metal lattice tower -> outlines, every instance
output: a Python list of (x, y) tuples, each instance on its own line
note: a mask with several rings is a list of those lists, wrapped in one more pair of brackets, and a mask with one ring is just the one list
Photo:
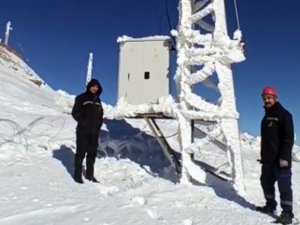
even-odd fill
[[(177, 39), (177, 66), (176, 79), (179, 91), (180, 107), (178, 111), (179, 127), (179, 135), (182, 153), (182, 160), (183, 164), (182, 179), (188, 182), (193, 175), (194, 171), (190, 169), (191, 160), (190, 157), (192, 141), (191, 128), (190, 120), (212, 121), (216, 124), (209, 127), (205, 125), (203, 129), (207, 130), (207, 140), (202, 140), (197, 146), (199, 149), (208, 141), (215, 139), (222, 139), (226, 147), (228, 162), (231, 167), (234, 188), (241, 193), (244, 191), (240, 141), (239, 136), (238, 120), (239, 116), (236, 107), (231, 64), (240, 62), (244, 60), (241, 38), (241, 33), (238, 29), (234, 34), (234, 38), (231, 40), (227, 33), (226, 16), (225, 11), (224, 0), (179, 0), (179, 22), (178, 31), (173, 33)], [(211, 87), (220, 93), (220, 97), (218, 103), (209, 102), (193, 91), (193, 86), (199, 83)], [(214, 74), (217, 75), (219, 82), (216, 86), (208, 78)]]

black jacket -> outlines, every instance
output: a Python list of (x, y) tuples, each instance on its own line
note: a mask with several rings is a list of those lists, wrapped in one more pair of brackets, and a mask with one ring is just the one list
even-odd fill
[(264, 117), (261, 123), (261, 160), (263, 164), (274, 164), (279, 165), (279, 159), (287, 160), (289, 163), (289, 167), (291, 167), (292, 155), (292, 150), (294, 142), (294, 134), (293, 119), (291, 114), (277, 101), (271, 108), (265, 108), (266, 112)]
[[(74, 119), (78, 122), (77, 128), (77, 132), (83, 133), (90, 134), (98, 135), (103, 122), (103, 110), (101, 102), (99, 96), (102, 92), (102, 88), (100, 84), (96, 79), (92, 79), (88, 84), (86, 88), (86, 92), (83, 93), (77, 96), (72, 110), (72, 115)], [(93, 93), (89, 92), (89, 88), (94, 85), (98, 85), (98, 92), (94, 95)]]

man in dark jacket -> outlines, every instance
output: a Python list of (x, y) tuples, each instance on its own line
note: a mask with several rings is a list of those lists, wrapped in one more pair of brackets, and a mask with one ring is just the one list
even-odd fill
[(76, 145), (77, 145), (75, 157), (74, 168), (74, 180), (79, 183), (83, 183), (82, 176), (82, 163), (86, 153), (86, 178), (91, 181), (98, 182), (94, 175), (94, 165), (97, 154), (98, 140), (99, 132), (103, 122), (103, 110), (101, 102), (99, 97), (102, 92), (102, 88), (98, 80), (92, 79), (87, 85), (85, 92), (77, 96), (72, 110), (72, 114), (73, 118), (77, 121), (76, 140)]
[(266, 201), (266, 205), (262, 207), (257, 207), (257, 210), (265, 213), (272, 214), (275, 212), (277, 204), (275, 197), (275, 190), (274, 186), (276, 181), (277, 181), (280, 194), (280, 200), (282, 211), (281, 215), (277, 220), (278, 223), (288, 224), (292, 223), (293, 213), (293, 198), (291, 184), (292, 149), (294, 142), (294, 132), (292, 115), (277, 101), (277, 91), (271, 87), (267, 87), (263, 89), (262, 95), (265, 111), (265, 115), (261, 123), (261, 155), (262, 171), (260, 180)]

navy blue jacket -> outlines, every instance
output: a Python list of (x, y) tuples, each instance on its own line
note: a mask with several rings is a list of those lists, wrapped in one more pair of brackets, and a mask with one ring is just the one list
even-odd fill
[(261, 123), (261, 162), (264, 164), (270, 164), (279, 165), (279, 159), (287, 160), (289, 164), (289, 167), (291, 167), (292, 155), (292, 150), (294, 142), (294, 134), (293, 119), (291, 114), (277, 101), (273, 106), (269, 108), (265, 108), (266, 113)]
[[(102, 92), (102, 88), (98, 80), (92, 79), (88, 84), (86, 88), (86, 92), (83, 93), (77, 96), (72, 110), (72, 114), (73, 118), (77, 121), (77, 132), (89, 134), (98, 135), (103, 122), (103, 110), (101, 102), (99, 96)], [(89, 92), (90, 87), (94, 85), (98, 85), (98, 92), (95, 94)]]

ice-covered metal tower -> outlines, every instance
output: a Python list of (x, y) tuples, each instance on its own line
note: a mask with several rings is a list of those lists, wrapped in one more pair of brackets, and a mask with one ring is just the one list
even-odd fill
[(86, 83), (87, 85), (92, 78), (92, 74), (93, 62), (93, 53), (89, 53), (88, 65), (87, 68)]
[(6, 29), (4, 43), (7, 47), (8, 45), (9, 36), (11, 29), (12, 31), (11, 22), (11, 21), (8, 21), (6, 25)]
[[(236, 109), (236, 107), (231, 64), (240, 62), (244, 60), (241, 38), (241, 31), (237, 29), (232, 40), (228, 35), (227, 30), (224, 0), (179, 0), (179, 20), (178, 31), (172, 31), (177, 40), (177, 70), (175, 79), (179, 93), (180, 107), (177, 113), (179, 121), (179, 137), (182, 153), (182, 162), (183, 166), (182, 177), (182, 181), (188, 181), (192, 178), (205, 183), (206, 174), (194, 165), (191, 159), (191, 153), (200, 149), (207, 142), (217, 139), (223, 141), (227, 154), (228, 162), (231, 167), (234, 187), (240, 193), (244, 193), (243, 177), (238, 122), (239, 115)], [(209, 102), (193, 91), (193, 86), (199, 83), (210, 87), (219, 92), (220, 97), (217, 103)], [(206, 130), (207, 136), (197, 143), (192, 143), (191, 126), (190, 120), (206, 121), (203, 125), (203, 129)], [(213, 75), (216, 75), (218, 79), (218, 84), (215, 84), (208, 79)]]

